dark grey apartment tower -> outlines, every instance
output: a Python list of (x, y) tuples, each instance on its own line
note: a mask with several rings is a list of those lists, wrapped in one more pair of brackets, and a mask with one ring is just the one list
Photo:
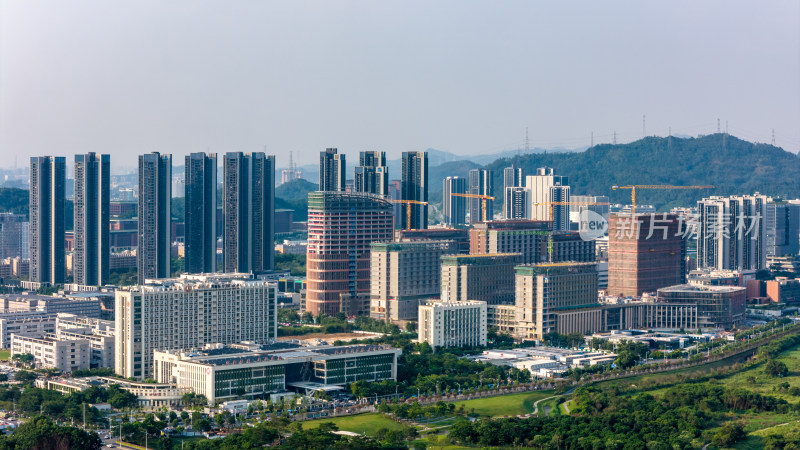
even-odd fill
[(389, 177), (388, 168), (386, 162), (385, 152), (375, 151), (368, 151), (366, 152), (360, 152), (360, 165), (355, 168), (354, 172), (354, 184), (355, 192), (375, 194), (385, 196), (389, 196)]
[[(403, 200), (412, 200), (422, 202), (428, 202), (428, 163), (427, 152), (403, 152), (401, 163), (401, 195)], [(406, 229), (427, 229), (428, 219), (428, 206), (421, 204), (411, 204), (411, 222), (410, 227), (407, 221), (407, 214), (401, 214), (401, 228)], [(406, 204), (403, 209), (405, 212)]]
[(346, 183), (346, 162), (344, 154), (338, 154), (337, 148), (328, 148), (320, 153), (319, 182), (319, 191), (344, 191)]
[(156, 152), (149, 154), (139, 155), (138, 235), (137, 259), (138, 283), (143, 284), (145, 279), (166, 278), (170, 276), (171, 236), (171, 191), (172, 173), (171, 155), (163, 155)]
[(100, 155), (92, 153), (75, 155), (74, 216), (74, 233), (73, 278), (75, 283), (83, 285), (102, 286), (108, 282), (110, 253), (109, 234), (110, 157), (106, 154)]
[[(486, 169), (474, 169), (469, 171), (469, 193), (475, 195), (483, 195), (493, 197), (493, 171)], [(472, 224), (484, 221), (483, 216), (483, 204), (484, 200), (477, 198), (469, 198), (469, 209), (470, 223)], [(493, 216), (493, 210), (494, 206), (492, 200), (486, 199), (486, 220), (492, 220)]]
[(65, 199), (66, 165), (64, 157), (45, 157), (31, 157), (30, 172), (29, 212), (30, 216), (30, 280), (37, 282), (45, 282), (53, 284), (64, 283), (66, 270), (65, 261)]
[(443, 182), (443, 191), (442, 195), (443, 201), (443, 216), (445, 225), (451, 226), (454, 225), (464, 225), (466, 221), (466, 213), (467, 197), (452, 195), (453, 194), (467, 194), (467, 184), (465, 178), (455, 177), (446, 177)]
[(275, 156), (266, 156), (263, 152), (250, 153), (230, 152), (225, 154), (223, 162), (223, 203), (224, 225), (223, 237), (224, 241), (224, 272), (257, 273), (272, 270), (274, 266)]
[(524, 176), (523, 169), (519, 168), (513, 165), (504, 169), (503, 176), (503, 182), (504, 210), (504, 217), (508, 219), (525, 218), (525, 213), (524, 208), (520, 208), (509, 202), (509, 199), (518, 200), (520, 189), (513, 189), (509, 192), (509, 188), (520, 188), (524, 187)]
[(216, 229), (217, 187), (217, 159), (216, 154), (207, 154), (200, 152), (191, 154), (185, 157), (185, 210), (184, 214), (185, 232), (184, 248), (185, 252), (185, 272), (190, 273), (209, 273), (216, 272), (216, 250), (217, 246)]

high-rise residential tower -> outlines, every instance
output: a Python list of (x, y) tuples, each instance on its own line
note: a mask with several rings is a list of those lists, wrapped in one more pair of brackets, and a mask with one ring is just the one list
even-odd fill
[[(401, 198), (404, 200), (412, 200), (420, 202), (428, 202), (428, 161), (427, 152), (403, 152), (401, 163)], [(421, 204), (411, 204), (411, 225), (407, 224), (407, 218), (405, 214), (401, 214), (401, 228), (406, 229), (423, 229), (427, 228), (428, 220), (428, 206)]]
[(354, 173), (354, 186), (355, 192), (375, 194), (385, 196), (389, 196), (389, 177), (388, 168), (386, 162), (385, 152), (375, 151), (365, 151), (360, 153), (360, 165), (355, 168)]
[(74, 282), (78, 284), (102, 286), (107, 283), (109, 274), (110, 249), (109, 238), (110, 154), (98, 155), (91, 152), (84, 155), (75, 155), (74, 239), (73, 273)]
[(273, 155), (266, 155), (262, 152), (248, 153), (230, 152), (225, 155), (223, 163), (224, 178), (223, 197), (224, 230), (223, 234), (224, 244), (224, 271), (244, 273), (268, 271), (274, 269), (275, 159)]
[(163, 155), (156, 152), (139, 156), (138, 236), (137, 258), (138, 278), (138, 283), (143, 284), (146, 279), (165, 278), (170, 277), (171, 235), (171, 185), (172, 159), (171, 155)]
[(698, 268), (712, 268), (720, 270), (744, 270), (748, 269), (759, 270), (766, 267), (767, 242), (766, 235), (767, 197), (757, 193), (753, 195), (724, 197), (714, 196), (698, 201), (697, 260)]
[(559, 205), (554, 203), (570, 201), (570, 190), (568, 177), (555, 175), (553, 168), (539, 168), (536, 175), (531, 175), (526, 177), (525, 187), (528, 194), (529, 205), (527, 218), (535, 220), (553, 220), (553, 230), (566, 231), (570, 229), (569, 217), (570, 205)]
[(207, 154), (201, 152), (188, 155), (185, 159), (185, 269), (186, 273), (207, 273), (216, 272), (216, 250), (217, 246), (216, 229), (217, 185), (217, 159), (216, 154)]
[(29, 203), (30, 225), (30, 280), (36, 282), (63, 283), (65, 278), (65, 191), (66, 165), (64, 157), (31, 157), (30, 170), (30, 184)]
[[(520, 207), (514, 203), (520, 200), (524, 200), (524, 182), (523, 169), (519, 168), (512, 164), (512, 166), (504, 169), (503, 176), (503, 181), (504, 211), (506, 219), (518, 219), (525, 218), (525, 206)], [(516, 189), (516, 191), (509, 194), (509, 188)], [(520, 194), (516, 192), (522, 192)]]
[(768, 256), (782, 256), (795, 255), (800, 252), (800, 204), (776, 201), (766, 204), (766, 252)]
[(30, 223), (24, 214), (17, 214), (0, 212), (0, 259), (19, 257), (26, 260), (30, 259), (30, 247), (29, 243), (30, 235)]
[(328, 148), (324, 151), (320, 152), (319, 181), (319, 191), (345, 191), (346, 179), (346, 159), (344, 154), (338, 154), (338, 148)]
[[(493, 171), (486, 169), (474, 169), (469, 171), (469, 193), (475, 195), (481, 195), (493, 197)], [(483, 203), (485, 200), (486, 208), (486, 220), (492, 220), (493, 216), (493, 210), (494, 206), (493, 201), (488, 199), (484, 200), (477, 198), (471, 198), (468, 200), (469, 206), (469, 211), (470, 223), (472, 224), (484, 221), (483, 216)]]
[(465, 194), (467, 189), (466, 184), (466, 179), (458, 177), (448, 177), (443, 180), (443, 191), (442, 195), (443, 203), (443, 211), (444, 223), (447, 225), (463, 225), (466, 221), (466, 210), (467, 198), (460, 196), (455, 196), (451, 194)]
[[(349, 304), (356, 302), (363, 305), (353, 313), (368, 313), (370, 298), (370, 245), (374, 242), (384, 242), (392, 240), (393, 227), (392, 203), (382, 197), (370, 194), (321, 191), (309, 193), (308, 202), (307, 293), (305, 310), (315, 315), (324, 314), (333, 315), (345, 309), (351, 310)], [(343, 303), (348, 304), (347, 308), (342, 308)]]

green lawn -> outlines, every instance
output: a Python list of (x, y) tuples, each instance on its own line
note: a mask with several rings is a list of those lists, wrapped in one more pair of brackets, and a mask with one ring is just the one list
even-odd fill
[(11, 351), (9, 350), (0, 350), (0, 360), (9, 360), (11, 356)]
[(403, 429), (403, 425), (394, 421), (385, 415), (376, 413), (366, 413), (357, 415), (302, 421), (303, 429), (311, 429), (319, 427), (320, 423), (330, 422), (334, 423), (340, 430), (353, 432), (361, 434), (365, 432), (367, 436), (374, 436), (379, 429), (384, 428), (391, 430), (399, 430)]
[(513, 394), (472, 400), (463, 401), (455, 403), (457, 408), (464, 404), (465, 411), (469, 413), (473, 411), (480, 416), (491, 417), (513, 416), (532, 413), (534, 410), (534, 401), (554, 395), (552, 391), (536, 391), (530, 392)]
[(736, 449), (746, 450), (755, 449), (760, 449), (764, 447), (763, 438), (769, 435), (776, 434), (781, 435), (787, 433), (796, 432), (800, 430), (800, 422), (794, 414), (744, 414), (737, 417), (737, 420), (741, 420), (745, 422), (745, 431), (748, 432), (748, 437), (735, 445)]

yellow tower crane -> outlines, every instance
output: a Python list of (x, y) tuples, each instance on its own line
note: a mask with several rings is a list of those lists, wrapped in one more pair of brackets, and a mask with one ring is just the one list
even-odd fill
[(412, 205), (428, 205), (428, 202), (422, 201), (412, 200), (392, 199), (391, 202), (395, 203), (406, 204), (406, 213), (407, 217), (406, 230), (412, 230), (411, 223), (412, 209)]
[(563, 206), (561, 205), (572, 206), (579, 206), (600, 205), (604, 205), (608, 206), (610, 204), (607, 202), (543, 202), (539, 203), (533, 203), (532, 206), (537, 206), (548, 205), (548, 220), (551, 221), (553, 220), (554, 205)]
[(627, 186), (612, 186), (612, 190), (625, 189), (631, 189), (631, 204), (632, 206), (631, 213), (634, 217), (636, 213), (636, 193), (638, 189), (712, 189), (716, 187), (712, 185), (674, 186), (676, 185), (631, 185)]
[(492, 200), (493, 202), (496, 198), (491, 196), (480, 194), (456, 193), (451, 193), (452, 196), (462, 197), (476, 199), (481, 199), (482, 215), (482, 221), (485, 222), (487, 221), (487, 200)]

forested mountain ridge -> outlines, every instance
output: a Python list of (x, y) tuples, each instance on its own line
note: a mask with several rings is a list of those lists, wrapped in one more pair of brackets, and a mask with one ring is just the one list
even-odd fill
[(486, 167), (494, 171), (494, 187), (496, 196), (501, 197), (503, 184), (502, 170), (514, 163), (525, 169), (525, 175), (534, 174), (538, 167), (553, 167), (556, 174), (568, 176), (572, 195), (608, 195), (613, 203), (630, 203), (630, 190), (612, 191), (612, 185), (657, 185), (661, 184), (684, 185), (714, 185), (715, 189), (695, 190), (652, 190), (640, 191), (637, 203), (654, 205), (661, 210), (676, 206), (692, 206), (697, 200), (713, 195), (750, 194), (757, 192), (768, 195), (793, 198), (800, 196), (800, 157), (775, 146), (744, 141), (732, 136), (720, 133), (696, 138), (649, 137), (627, 144), (600, 144), (578, 153), (529, 154), (495, 161)]

